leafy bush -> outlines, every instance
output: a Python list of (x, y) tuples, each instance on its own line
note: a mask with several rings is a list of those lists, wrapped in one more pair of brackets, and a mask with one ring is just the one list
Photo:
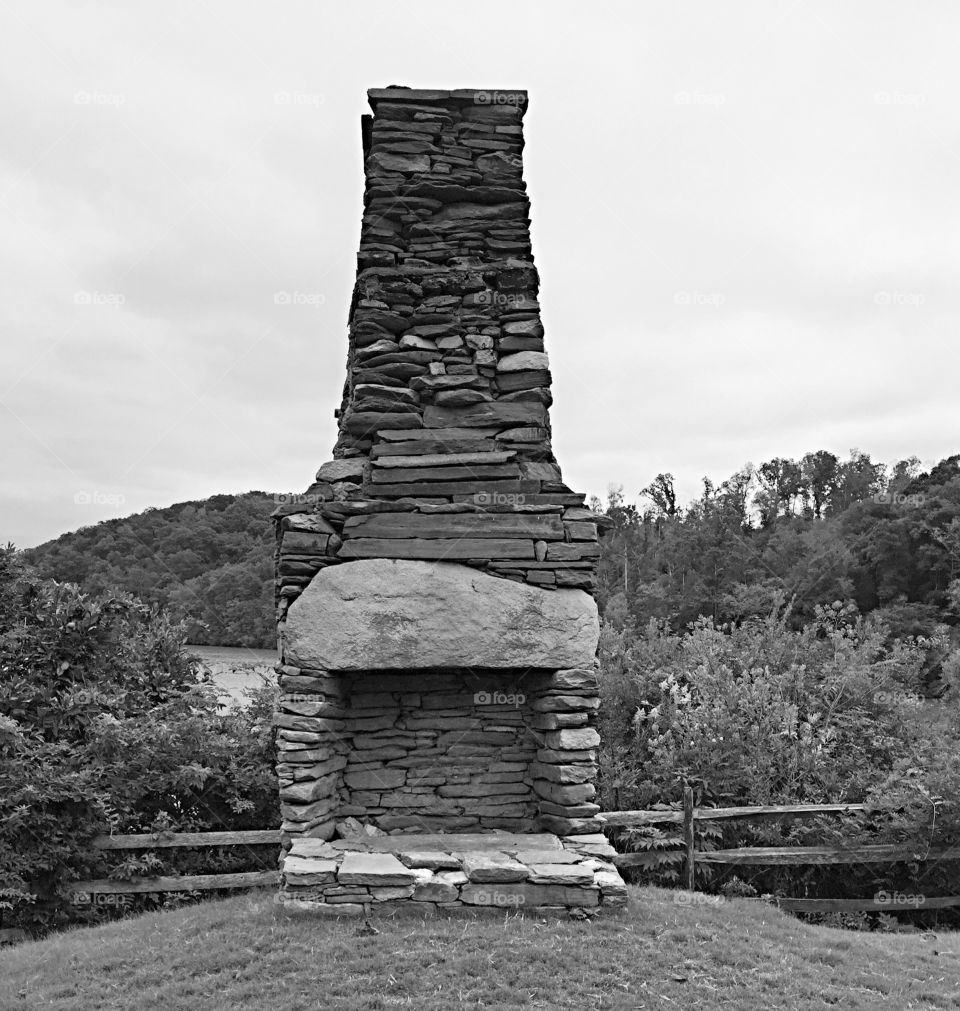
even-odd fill
[[(781, 606), (772, 616), (724, 627), (702, 617), (681, 637), (654, 620), (640, 635), (606, 626), (602, 632), (601, 803), (607, 809), (678, 807), (686, 782), (694, 786), (698, 806), (746, 806), (803, 803), (866, 803), (869, 811), (858, 817), (743, 821), (697, 824), (698, 849), (892, 842), (913, 846), (917, 853), (960, 843), (960, 771), (955, 698), (925, 704), (920, 692), (929, 655), (946, 647), (942, 638), (890, 638), (889, 629), (873, 616), (863, 619), (852, 605), (839, 602), (815, 608), (814, 621), (800, 631), (791, 630), (789, 612)], [(892, 865), (754, 869), (749, 884), (764, 893), (840, 895), (888, 888), (920, 894), (952, 894), (960, 881), (955, 862)], [(646, 864), (663, 883), (678, 879), (681, 843), (679, 825), (618, 830), (622, 846), (649, 854)], [(730, 873), (701, 864), (700, 878), (705, 885)], [(958, 662), (955, 654), (943, 664), (948, 682)], [(940, 718), (932, 721), (927, 711), (932, 705)]]
[(129, 596), (95, 597), (81, 593), (76, 586), (37, 578), (12, 549), (0, 551), (0, 912), (5, 924), (40, 929), (103, 915), (103, 910), (71, 903), (64, 893), (69, 882), (95, 877), (190, 872), (202, 864), (211, 870), (251, 869), (275, 858), (276, 852), (164, 850), (124, 860), (90, 847), (92, 837), (103, 833), (261, 828), (278, 823), (277, 782), (273, 771), (272, 690), (255, 692), (250, 704), (224, 713), (213, 687), (200, 679), (198, 662), (184, 651), (184, 626)]
[(701, 617), (683, 638), (652, 622), (641, 637), (604, 629), (600, 656), (605, 667), (604, 690), (608, 698), (603, 736), (611, 751), (605, 766), (605, 801), (624, 807), (647, 807), (658, 801), (679, 801), (684, 781), (696, 783), (703, 804), (766, 804), (857, 799), (915, 745), (920, 730), (901, 719), (901, 709), (917, 697), (926, 646), (897, 640), (887, 646), (885, 628), (838, 606), (818, 609), (816, 621), (799, 633), (789, 629), (785, 613), (731, 627), (718, 625)]

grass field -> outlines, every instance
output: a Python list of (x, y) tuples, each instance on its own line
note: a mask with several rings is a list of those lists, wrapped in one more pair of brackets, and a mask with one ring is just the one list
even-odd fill
[(547, 914), (486, 911), (431, 915), (406, 910), (374, 918), (375, 935), (356, 919), (333, 920), (276, 911), (272, 893), (250, 894), (67, 933), (0, 951), (0, 1008), (9, 1008), (304, 1009), (476, 1008), (685, 1009), (737, 1008), (746, 1011), (822, 1008), (947, 1008), (960, 1006), (960, 934), (877, 934), (848, 932), (805, 925), (770, 907), (745, 901), (687, 902), (688, 894), (644, 887), (631, 890), (630, 906), (623, 912), (582, 922)]

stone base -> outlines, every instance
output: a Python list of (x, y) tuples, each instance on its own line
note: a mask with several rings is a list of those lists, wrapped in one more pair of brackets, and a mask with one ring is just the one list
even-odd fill
[(291, 910), (317, 911), (326, 915), (365, 915), (406, 902), (424, 908), (491, 907), (512, 910), (529, 908), (586, 909), (623, 907), (627, 898), (626, 886), (612, 862), (615, 852), (601, 833), (560, 837), (550, 833), (526, 834), (494, 832), (475, 834), (423, 834), (336, 840), (328, 842), (315, 838), (297, 837), (283, 859), (280, 903)]

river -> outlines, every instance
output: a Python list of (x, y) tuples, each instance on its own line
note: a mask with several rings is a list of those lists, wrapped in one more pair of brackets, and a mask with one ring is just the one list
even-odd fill
[(257, 687), (265, 683), (276, 684), (276, 675), (273, 669), (277, 659), (276, 650), (257, 649), (238, 646), (218, 646), (190, 645), (186, 651), (199, 657), (210, 671), (214, 683), (221, 689), (224, 703), (230, 706), (244, 702), (244, 689)]

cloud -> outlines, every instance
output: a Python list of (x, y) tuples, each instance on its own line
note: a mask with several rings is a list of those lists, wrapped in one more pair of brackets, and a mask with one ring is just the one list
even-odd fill
[(595, 11), (569, 1), (542, 7), (497, 1), (467, 13), (434, 2), (354, 8), (293, 2), (269, 13), (258, 5), (173, 3), (154, 8), (53, 4), (41, 11), (24, 0), (4, 7), (0, 87), (18, 99), (0, 104), (1, 298), (0, 424), (8, 450), (0, 500), (7, 536), (26, 546), (109, 515), (112, 506), (72, 502), (78, 489), (125, 496), (122, 513), (222, 491), (303, 489), (332, 447), (346, 355), (346, 325), (364, 191), (358, 122), (372, 85), (525, 87), (531, 92), (525, 159), (548, 343), (555, 379), (554, 444), (568, 483), (601, 494), (611, 481), (639, 490), (661, 469), (674, 472), (682, 494), (695, 494), (704, 473), (720, 481), (746, 461), (857, 445), (881, 459), (948, 455), (954, 423), (957, 126), (956, 10), (908, 10), (892, 3), (837, 8), (695, 3), (680, 10), (612, 1)]

